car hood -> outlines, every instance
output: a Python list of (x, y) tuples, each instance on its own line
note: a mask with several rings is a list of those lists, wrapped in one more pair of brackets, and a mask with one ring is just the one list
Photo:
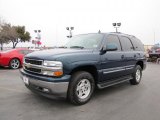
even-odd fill
[(52, 59), (52, 60), (57, 58), (60, 57), (64, 57), (66, 54), (66, 56), (68, 55), (77, 53), (78, 55), (78, 53), (83, 54), (94, 51), (90, 49), (71, 49), (57, 48), (59, 49), (44, 50), (40, 51), (36, 51), (26, 55), (25, 57), (27, 58), (34, 59), (39, 59), (48, 60)]

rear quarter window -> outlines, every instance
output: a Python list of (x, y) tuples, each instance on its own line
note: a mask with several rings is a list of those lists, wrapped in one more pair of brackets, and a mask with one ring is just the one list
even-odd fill
[(133, 51), (133, 49), (134, 51), (133, 46), (129, 38), (125, 36), (119, 36), (122, 47), (123, 51)]
[(138, 51), (144, 51), (144, 46), (140, 40), (135, 37), (132, 37), (131, 40), (135, 50)]
[(26, 55), (34, 51), (28, 50), (20, 50), (19, 53)]

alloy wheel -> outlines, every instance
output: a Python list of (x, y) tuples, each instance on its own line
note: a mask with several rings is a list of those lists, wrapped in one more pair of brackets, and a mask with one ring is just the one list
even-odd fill
[(77, 95), (80, 99), (84, 99), (88, 97), (91, 91), (91, 84), (89, 80), (87, 79), (83, 79), (77, 84), (77, 88), (76, 91)]
[(11, 68), (15, 69), (19, 68), (20, 64), (19, 60), (17, 59), (13, 59), (10, 64)]

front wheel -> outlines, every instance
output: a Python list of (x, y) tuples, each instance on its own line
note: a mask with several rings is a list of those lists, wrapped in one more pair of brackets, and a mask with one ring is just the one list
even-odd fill
[(89, 73), (84, 71), (79, 71), (81, 72), (75, 72), (77, 73), (73, 74), (71, 81), (69, 85), (68, 92), (68, 96), (67, 96), (71, 103), (78, 105), (81, 105), (87, 103), (90, 99), (93, 93), (95, 86), (95, 84), (93, 76)]
[(10, 61), (10, 65), (9, 65), (11, 69), (18, 69), (20, 66), (20, 61), (17, 59), (15, 58)]
[(140, 83), (142, 76), (142, 70), (141, 66), (137, 65), (136, 64), (134, 72), (132, 76), (133, 76), (133, 79), (130, 80), (130, 82), (132, 85), (136, 85)]

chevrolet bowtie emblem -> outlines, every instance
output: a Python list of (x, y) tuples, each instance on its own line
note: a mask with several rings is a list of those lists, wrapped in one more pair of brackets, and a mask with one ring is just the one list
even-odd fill
[(29, 68), (31, 67), (31, 64), (25, 64), (26, 67)]

